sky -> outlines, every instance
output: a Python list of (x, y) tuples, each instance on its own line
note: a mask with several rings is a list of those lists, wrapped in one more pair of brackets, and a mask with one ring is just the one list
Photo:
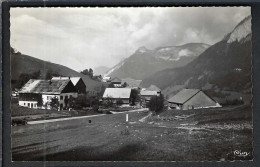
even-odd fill
[(175, 46), (194, 42), (205, 43), (212, 45), (221, 40), (227, 33), (231, 32), (240, 21), (251, 14), (251, 7), (152, 7), (132, 8), (11, 8), (10, 15), (11, 46), (21, 53), (47, 61), (59, 64), (64, 65), (77, 71), (90, 68), (93, 69), (100, 66), (112, 67), (125, 58), (130, 56), (140, 47), (144, 46), (149, 49), (166, 46)]

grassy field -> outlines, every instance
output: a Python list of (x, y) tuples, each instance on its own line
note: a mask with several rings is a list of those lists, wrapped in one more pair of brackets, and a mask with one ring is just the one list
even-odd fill
[[(158, 116), (148, 116), (149, 112), (129, 112), (129, 122), (125, 122), (125, 113), (113, 114), (85, 119), (34, 125), (28, 125), (16, 127), (12, 127), (12, 148), (13, 160), (17, 161), (22, 160), (75, 161), (201, 161), (208, 160), (212, 161), (237, 160), (247, 160), (252, 159), (252, 113), (249, 106), (234, 107), (214, 109), (207, 109), (183, 111), (178, 111), (170, 110), (162, 113)], [(236, 150), (249, 153), (249, 156), (237, 156), (233, 154)], [(88, 119), (92, 119), (92, 123), (88, 123)]]
[(44, 120), (60, 118), (73, 117), (80, 116), (95, 115), (102, 114), (102, 113), (94, 111), (92, 108), (90, 108), (83, 110), (74, 110), (68, 111), (70, 110), (65, 110), (59, 111), (51, 109), (50, 110), (42, 109), (36, 109), (19, 106), (16, 104), (11, 104), (11, 112), (12, 120), (24, 120), (28, 121), (37, 120)]

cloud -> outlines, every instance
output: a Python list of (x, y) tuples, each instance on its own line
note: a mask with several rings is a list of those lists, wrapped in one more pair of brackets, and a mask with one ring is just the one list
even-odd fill
[(38, 58), (67, 66), (73, 69), (78, 70), (100, 66), (106, 66), (111, 67), (123, 59), (131, 55), (135, 50), (141, 46), (145, 46), (150, 49), (162, 46), (170, 46), (179, 45), (192, 42), (201, 42), (211, 44), (218, 42), (228, 33), (244, 18), (250, 14), (250, 7), (169, 7), (165, 8), (11, 8), (11, 45), (22, 53)]

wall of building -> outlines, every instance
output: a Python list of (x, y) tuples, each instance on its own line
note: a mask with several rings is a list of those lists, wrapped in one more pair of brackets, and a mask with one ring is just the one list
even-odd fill
[(31, 108), (37, 108), (37, 103), (39, 102), (35, 101), (20, 101), (19, 99), (19, 106), (21, 106)]
[[(78, 93), (77, 92), (73, 92), (71, 93), (62, 93), (59, 95), (48, 94), (44, 94), (42, 95), (43, 101), (43, 105), (47, 105), (45, 104), (52, 101), (50, 100), (55, 97), (57, 97), (60, 105), (61, 103), (63, 107), (63, 109), (66, 105), (65, 106), (65, 101), (66, 95), (68, 99), (71, 97), (76, 98), (78, 97)], [(50, 106), (47, 106), (47, 109), (50, 109)]]
[(83, 94), (86, 93), (86, 86), (81, 78), (75, 86), (78, 90), (78, 93), (82, 94), (83, 92)]
[(106, 102), (108, 100), (112, 100), (113, 103), (115, 103), (120, 100), (122, 100), (123, 104), (129, 104), (130, 103), (130, 99), (128, 98), (123, 98), (125, 99), (120, 98), (110, 99), (112, 98), (108, 99), (104, 98), (103, 101)]
[(70, 97), (77, 98), (78, 97), (78, 93), (74, 92), (70, 93), (64, 93), (60, 94), (59, 99), (59, 103), (62, 104), (63, 107), (67, 106), (66, 105), (65, 101), (66, 95), (69, 100)]
[(184, 110), (191, 109), (201, 108), (208, 107), (213, 107), (217, 105), (218, 104), (204, 93), (201, 90), (199, 93), (194, 96), (193, 97), (183, 104), (183, 108)]

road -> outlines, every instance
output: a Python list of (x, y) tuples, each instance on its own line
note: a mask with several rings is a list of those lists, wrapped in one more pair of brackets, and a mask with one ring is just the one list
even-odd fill
[[(57, 153), (72, 150), (79, 147), (85, 146), (89, 146), (107, 144), (105, 138), (114, 136), (110, 134), (115, 134), (116, 132), (120, 133), (120, 129), (114, 128), (119, 124), (126, 123), (126, 114), (130, 115), (129, 116), (129, 122), (137, 121), (148, 114), (148, 112), (138, 111), (136, 112), (129, 112), (117, 114), (100, 115), (93, 117), (84, 117), (76, 119), (68, 119), (52, 122), (48, 122), (36, 124), (31, 124), (22, 126), (18, 126), (12, 127), (12, 148), (13, 160), (30, 160), (39, 159), (39, 157), (44, 158), (45, 155)], [(88, 121), (91, 120), (91, 123)]]

